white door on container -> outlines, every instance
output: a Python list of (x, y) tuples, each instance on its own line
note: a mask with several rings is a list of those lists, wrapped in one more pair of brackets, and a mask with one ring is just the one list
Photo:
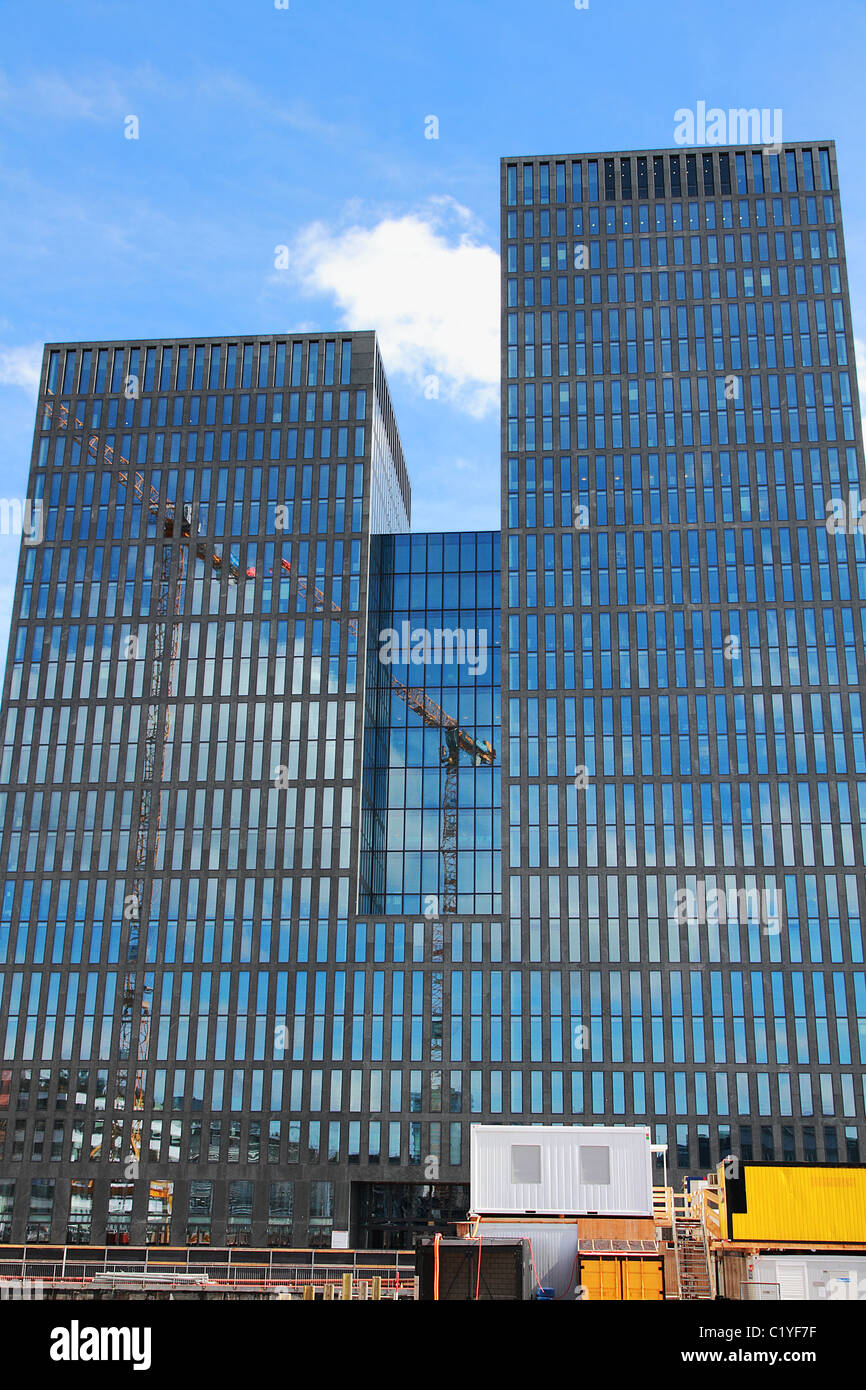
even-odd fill
[(803, 1300), (808, 1298), (808, 1288), (807, 1269), (805, 1263), (791, 1262), (779, 1260), (776, 1267), (777, 1272), (776, 1277), (780, 1290), (780, 1299), (785, 1300)]

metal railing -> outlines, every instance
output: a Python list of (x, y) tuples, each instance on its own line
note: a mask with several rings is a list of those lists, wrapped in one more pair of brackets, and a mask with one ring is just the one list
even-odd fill
[(102, 1289), (134, 1285), (145, 1289), (190, 1288), (272, 1292), (284, 1289), (298, 1291), (310, 1286), (322, 1292), (329, 1286), (341, 1286), (347, 1275), (357, 1287), (379, 1279), (386, 1297), (414, 1297), (415, 1287), (415, 1257), (413, 1251), (385, 1251), (229, 1248), (217, 1250), (199, 1246), (180, 1249), (165, 1246), (110, 1248), (26, 1246), (19, 1256), (0, 1249), (0, 1289), (5, 1281), (40, 1280), (44, 1288)]

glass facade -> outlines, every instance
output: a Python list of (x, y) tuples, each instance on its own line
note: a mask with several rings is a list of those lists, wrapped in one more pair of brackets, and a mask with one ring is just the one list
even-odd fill
[(417, 1227), (450, 1223), (464, 1203), (471, 1122), (649, 1123), (675, 1183), (732, 1152), (744, 1159), (860, 1161), (863, 1137), (866, 982), (860, 925), (866, 884), (864, 699), (866, 556), (860, 518), (862, 446), (834, 147), (797, 145), (777, 154), (744, 148), (515, 159), (502, 161), (502, 532), (413, 535), (408, 476), (375, 335), (359, 333), (227, 341), (50, 345), (45, 351), (29, 490), (39, 525), (22, 547), (0, 729), (0, 1241), (329, 1245), (336, 1230), (375, 1244), (400, 1244)]
[[(508, 758), (503, 775), (512, 959), (569, 961), (571, 1109), (588, 1122), (650, 1121), (674, 1169), (700, 1171), (730, 1150), (744, 1158), (859, 1159), (862, 1144), (866, 1034), (861, 915), (866, 887), (862, 834), (865, 544), (858, 524), (863, 452), (833, 148), (800, 145), (779, 154), (742, 149), (503, 161), (503, 632), (507, 629)], [(559, 1044), (540, 1035), (537, 1058)], [(833, 522), (852, 507), (855, 525)]]
[[(500, 740), (500, 677), (499, 620), (500, 558), (498, 533), (377, 536), (372, 547), (368, 639), (368, 665), (361, 865), (360, 911), (437, 915), (446, 895), (442, 842), (449, 750), (439, 711), (497, 751)], [(487, 915), (501, 912), (499, 762), (477, 766), (461, 751), (456, 782), (456, 892), (454, 911)], [(406, 703), (409, 690), (422, 699)]]

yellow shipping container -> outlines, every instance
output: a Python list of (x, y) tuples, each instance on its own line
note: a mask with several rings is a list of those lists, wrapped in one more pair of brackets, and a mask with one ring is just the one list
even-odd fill
[(581, 1256), (579, 1280), (586, 1290), (585, 1298), (591, 1301), (657, 1301), (663, 1299), (663, 1274), (662, 1261), (658, 1259), (646, 1259), (633, 1256), (619, 1258), (607, 1256), (603, 1257)]
[(622, 1261), (622, 1284), (624, 1300), (658, 1301), (663, 1299), (663, 1268), (662, 1261), (627, 1258)]
[[(727, 1183), (727, 1205), (730, 1218), (730, 1238), (734, 1240), (842, 1242), (853, 1243), (866, 1241), (866, 1167), (755, 1165), (744, 1163), (742, 1180), (735, 1184)], [(743, 1182), (745, 1186), (745, 1212), (731, 1210), (742, 1203), (733, 1194)]]

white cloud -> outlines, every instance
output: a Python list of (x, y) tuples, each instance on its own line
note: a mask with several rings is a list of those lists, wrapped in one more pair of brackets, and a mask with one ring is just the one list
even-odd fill
[(388, 216), (371, 227), (356, 225), (337, 230), (318, 222), (305, 228), (294, 243), (292, 265), (305, 293), (330, 295), (342, 311), (342, 327), (377, 330), (387, 370), (410, 378), (421, 393), (447, 400), (479, 419), (499, 407), (499, 258), (496, 250), (480, 241), (471, 212), (449, 198), (430, 199), (421, 209), (400, 217)]
[(34, 390), (38, 387), (43, 351), (41, 343), (17, 347), (0, 347), (0, 385), (25, 387)]

